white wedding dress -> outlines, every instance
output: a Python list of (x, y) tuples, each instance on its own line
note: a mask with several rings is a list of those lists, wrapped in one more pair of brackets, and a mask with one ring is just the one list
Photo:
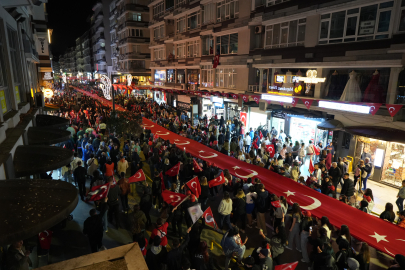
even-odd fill
[(361, 102), (361, 91), (358, 84), (356, 80), (356, 72), (352, 71), (349, 75), (350, 78), (349, 79), (341, 96), (340, 101), (359, 102)]

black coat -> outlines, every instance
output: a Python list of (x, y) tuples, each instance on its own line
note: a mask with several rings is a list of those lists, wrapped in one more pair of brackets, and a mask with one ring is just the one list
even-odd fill
[(332, 178), (332, 182), (336, 185), (336, 183), (338, 183), (341, 177), (341, 171), (338, 167), (334, 168), (332, 166), (329, 170), (329, 176), (333, 177)]
[(149, 270), (161, 270), (162, 268), (162, 264), (167, 262), (166, 261), (168, 253), (167, 252), (166, 247), (162, 246), (161, 249), (161, 251), (157, 254), (153, 253), (151, 249), (148, 250), (146, 255), (145, 260)]
[(83, 234), (87, 235), (90, 239), (98, 239), (103, 237), (104, 230), (103, 227), (103, 217), (105, 212), (107, 211), (108, 207), (107, 203), (102, 203), (101, 205), (101, 209), (100, 214), (97, 214), (89, 217), (84, 221), (83, 230)]
[(246, 203), (245, 198), (235, 198), (232, 205), (233, 207), (233, 213), (237, 215), (241, 215), (246, 213)]
[(341, 194), (343, 194), (348, 197), (352, 197), (354, 195), (355, 187), (354, 189), (354, 184), (353, 180), (349, 179), (344, 179), (344, 183), (341, 192)]
[(184, 248), (186, 247), (189, 241), (189, 234), (187, 234), (184, 241), (183, 242), (179, 247), (171, 250), (167, 255), (167, 266), (168, 270), (175, 270), (182, 269), (182, 257)]

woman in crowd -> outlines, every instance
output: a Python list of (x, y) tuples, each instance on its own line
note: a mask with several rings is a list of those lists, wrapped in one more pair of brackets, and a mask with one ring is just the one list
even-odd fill
[(380, 218), (389, 222), (393, 223), (395, 219), (395, 214), (393, 210), (393, 204), (389, 203), (386, 203), (385, 207), (385, 211), (382, 212), (380, 216)]
[(240, 231), (245, 234), (246, 224), (246, 202), (245, 195), (242, 189), (239, 189), (232, 204), (233, 208), (233, 224), (236, 226), (239, 220), (241, 223)]
[(288, 245), (286, 248), (291, 250), (293, 249), (293, 245), (295, 242), (296, 251), (297, 249), (300, 253), (301, 251), (301, 245), (300, 232), (300, 228), (302, 220), (302, 215), (300, 207), (298, 203), (294, 203), (292, 209), (292, 215), (293, 221), (291, 227), (289, 231), (290, 231), (288, 239)]
[(218, 208), (218, 212), (220, 215), (220, 229), (223, 230), (224, 228), (224, 224), (225, 222), (228, 226), (228, 230), (232, 228), (230, 220), (230, 216), (232, 211), (232, 201), (228, 192), (224, 192), (223, 198), (220, 203)]

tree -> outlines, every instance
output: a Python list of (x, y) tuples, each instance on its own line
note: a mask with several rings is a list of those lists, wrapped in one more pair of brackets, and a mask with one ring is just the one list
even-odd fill
[(107, 127), (111, 132), (115, 132), (117, 134), (127, 134), (132, 135), (136, 137), (139, 137), (143, 131), (141, 126), (142, 122), (142, 118), (140, 114), (129, 111), (116, 111), (112, 112), (110, 117), (107, 121)]

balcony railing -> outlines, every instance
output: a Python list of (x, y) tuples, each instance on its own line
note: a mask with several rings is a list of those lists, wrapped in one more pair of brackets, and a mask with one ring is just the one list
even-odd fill
[(249, 85), (249, 92), (259, 92), (259, 85)]
[(119, 41), (119, 45), (122, 45), (126, 43), (148, 43), (150, 42), (150, 38), (142, 37), (128, 37), (124, 38)]

